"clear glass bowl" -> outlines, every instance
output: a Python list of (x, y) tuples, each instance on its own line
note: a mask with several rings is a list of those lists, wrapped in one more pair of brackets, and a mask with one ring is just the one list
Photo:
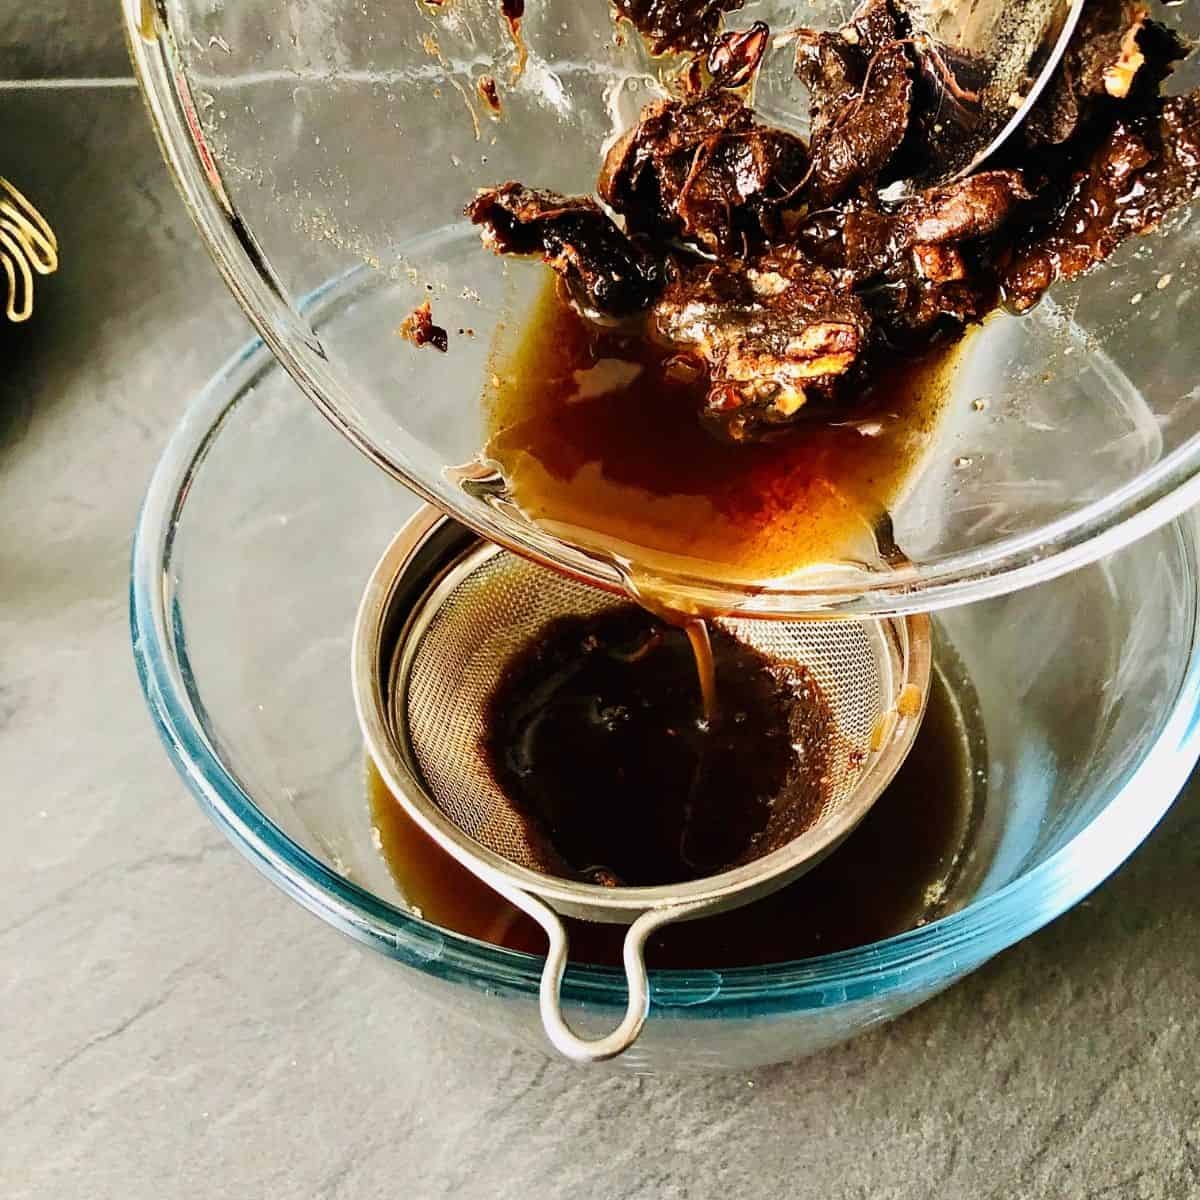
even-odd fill
[[(394, 971), (399, 1028), (416, 995), (504, 1035), (544, 1049), (537, 1004), (540, 959), (484, 945), (429, 924), (410, 912), (375, 846), (349, 675), (351, 633), (358, 601), (373, 564), (418, 502), (321, 423), (260, 343), (238, 356), (191, 407), (156, 471), (138, 527), (133, 553), (132, 620), (135, 654), (147, 700), (173, 760), (211, 818), (263, 873), (326, 922), (370, 947), (363, 964)], [(1102, 881), (1144, 838), (1174, 798), (1200, 753), (1200, 657), (1197, 653), (1197, 521), (1187, 516), (1095, 565), (1014, 595), (953, 609), (939, 617), (935, 665), (960, 703), (975, 713), (980, 735), (973, 744), (979, 783), (973, 853), (940, 919), (900, 936), (860, 949), (764, 968), (654, 972), (650, 1020), (638, 1044), (618, 1063), (638, 1070), (747, 1065), (791, 1059), (827, 1046), (918, 1004), (1062, 912)], [(625, 1001), (622, 975), (608, 969), (571, 967), (563, 984), (568, 1015), (583, 1030), (610, 1029)], [(346, 296), (334, 290), (305, 313), (320, 337), (347, 312)]]
[[(477, 187), (509, 179), (586, 192), (594, 185), (599, 147), (657, 93), (659, 69), (635, 36), (615, 37), (608, 0), (529, 4), (523, 27), (529, 63), (515, 80), (516, 49), (495, 0), (386, 4), (346, 0), (123, 0), (133, 53), (163, 146), (208, 247), (267, 344), (330, 420), (387, 471), (485, 536), (599, 582), (616, 582), (614, 563), (570, 549), (511, 507), (461, 487), (451, 469), (471, 461), (482, 444), (480, 396), (493, 337), (503, 320), (516, 320), (542, 269), (489, 256), (459, 215)], [(1029, 317), (997, 316), (971, 340), (950, 403), (918, 477), (893, 508), (896, 540), (910, 564), (886, 573), (839, 562), (794, 578), (740, 586), (682, 574), (668, 581), (702, 603), (773, 612), (930, 610), (1012, 590), (1101, 557), (1180, 513), (1200, 496), (1200, 403), (1193, 332), (1200, 320), (1200, 223), (1184, 210), (1153, 236), (1124, 246), (1108, 267), (1061, 289)], [(770, 120), (804, 128), (804, 103), (781, 47), (766, 62), (755, 103)], [(731, 23), (831, 24), (849, 12), (848, 1), (750, 0)], [(393, 335), (403, 315), (429, 296), (453, 341), (450, 355), (414, 351)], [(312, 288), (355, 270), (358, 276), (318, 331), (298, 303)], [(1200, 36), (1200, 5), (1177, 4), (1161, 15), (1187, 35)], [(485, 72), (498, 79), (503, 111), (494, 119), (475, 90)], [(1174, 86), (1200, 83), (1200, 69), (1192, 62)]]

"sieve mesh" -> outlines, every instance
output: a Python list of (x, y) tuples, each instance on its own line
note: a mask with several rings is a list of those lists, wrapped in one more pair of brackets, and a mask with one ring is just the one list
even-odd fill
[[(474, 841), (516, 865), (543, 873), (545, 868), (531, 849), (522, 818), (492, 778), (482, 748), (487, 700), (504, 667), (551, 619), (568, 614), (586, 616), (627, 602), (542, 568), (507, 552), (488, 547), (487, 552), (468, 557), (423, 599), (397, 651), (395, 677), (390, 684), (392, 725), (402, 745), (407, 744), (428, 796), (454, 825)], [(871, 743), (887, 712), (894, 707), (900, 675), (893, 650), (879, 623), (726, 619), (721, 622), (734, 635), (776, 660), (806, 668), (818, 682), (828, 702), (833, 730), (823, 787), (823, 805), (811, 829), (833, 820), (850, 801), (876, 755)], [(780, 837), (767, 837), (751, 859), (778, 848)], [(781, 816), (780, 834), (789, 823)]]

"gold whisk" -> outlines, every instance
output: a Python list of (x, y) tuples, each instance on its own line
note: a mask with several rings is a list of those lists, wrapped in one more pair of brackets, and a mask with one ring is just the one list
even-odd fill
[(58, 245), (56, 236), (44, 218), (26, 197), (7, 179), (0, 175), (0, 263), (7, 278), (8, 289), (5, 312), (10, 321), (21, 322), (29, 318), (33, 310), (34, 274), (46, 275), (58, 270)]

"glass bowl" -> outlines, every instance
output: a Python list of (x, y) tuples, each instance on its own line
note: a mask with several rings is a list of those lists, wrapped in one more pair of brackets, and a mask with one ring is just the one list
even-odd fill
[[(461, 482), (484, 441), (480, 398), (494, 338), (507, 321), (516, 324), (544, 269), (486, 254), (460, 213), (477, 188), (510, 179), (586, 193), (594, 186), (599, 148), (659, 93), (660, 64), (646, 56), (639, 37), (618, 35), (607, 0), (530, 4), (521, 29), (529, 60), (517, 78), (518, 51), (496, 0), (383, 4), (348, 0), (123, 0), (133, 55), (165, 153), (209, 250), (266, 343), (334, 425), (389, 473), (488, 538), (602, 584), (620, 579), (613, 559), (571, 548), (488, 489)], [(917, 474), (892, 508), (895, 539), (908, 562), (888, 571), (838, 561), (783, 579), (722, 582), (682, 568), (662, 582), (700, 604), (770, 613), (926, 611), (1015, 589), (1101, 557), (1176, 516), (1200, 496), (1200, 401), (1192, 331), (1200, 320), (1200, 223), (1185, 209), (1154, 235), (1125, 245), (1107, 267), (1060, 289), (1027, 318), (998, 315), (969, 340), (942, 418)], [(765, 64), (754, 103), (767, 118), (802, 130), (807, 116), (783, 46)], [(749, 0), (730, 23), (831, 24), (848, 14), (850, 3)], [(417, 352), (393, 335), (403, 316), (426, 297), (451, 335), (451, 353)], [(318, 330), (298, 302), (314, 286), (355, 273)], [(1200, 6), (1178, 3), (1161, 15), (1185, 34), (1200, 36)], [(495, 117), (476, 90), (485, 73), (497, 79), (503, 107)], [(1192, 61), (1172, 86), (1196, 86), (1200, 70)]]
[[(238, 355), (189, 409), (154, 475), (133, 549), (132, 626), (136, 659), (148, 704), (174, 762), (207, 813), (261, 872), (332, 926), (367, 945), (362, 967), (393, 971), (400, 1026), (405, 1006), (427, 1002), (532, 1046), (545, 1048), (538, 1013), (539, 957), (494, 948), (438, 927), (409, 911), (375, 844), (349, 673), (351, 636), (359, 598), (378, 557), (419, 502), (327, 428), (259, 343)], [(894, 938), (845, 952), (762, 968), (652, 972), (652, 1012), (639, 1043), (618, 1063), (641, 1070), (761, 1064), (811, 1053), (914, 1006), (1058, 915), (1097, 885), (1140, 843), (1170, 804), (1200, 754), (1200, 673), (1196, 621), (1197, 521), (1187, 516), (1096, 564), (1019, 593), (953, 609), (936, 618), (935, 668), (976, 728), (971, 751), (977, 780), (972, 851), (937, 919)], [(562, 989), (569, 1019), (584, 1032), (610, 1029), (625, 1004), (623, 976), (615, 970), (571, 966)], [(345, 296), (335, 289), (304, 312), (317, 333), (346, 314)]]

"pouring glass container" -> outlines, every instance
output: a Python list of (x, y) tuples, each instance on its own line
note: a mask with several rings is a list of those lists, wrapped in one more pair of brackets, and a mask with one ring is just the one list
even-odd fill
[[(204, 241), (267, 345), (326, 417), (381, 468), (489, 540), (603, 586), (618, 585), (622, 567), (612, 556), (560, 539), (523, 513), (501, 486), (481, 486), (473, 467), (484, 438), (480, 396), (493, 340), (505, 322), (519, 321), (541, 274), (484, 253), (460, 212), (477, 188), (510, 179), (587, 193), (594, 183), (601, 148), (661, 92), (661, 70), (632, 31), (615, 24), (607, 0), (529, 4), (516, 36), (494, 0), (391, 4), (350, 0), (123, 0), (132, 52), (162, 144)], [(997, 315), (969, 340), (941, 421), (910, 484), (891, 509), (894, 538), (908, 561), (880, 572), (858, 561), (822, 563), (779, 579), (722, 579), (697, 567), (668, 572), (659, 582), (690, 603), (751, 614), (924, 612), (1017, 589), (1102, 557), (1172, 518), (1200, 498), (1200, 397), (1192, 332), (1200, 321), (1200, 235), (1193, 210), (1182, 210), (1152, 236), (1126, 244), (1106, 267), (1058, 289), (1029, 316)], [(765, 119), (803, 131), (806, 105), (783, 47), (765, 61), (754, 103)], [(851, 4), (750, 0), (728, 23), (832, 26), (849, 15)], [(427, 297), (452, 338), (450, 355), (410, 352), (393, 334), (402, 317)], [(338, 280), (339, 319), (317, 330), (299, 299), (329, 280)], [(1200, 36), (1200, 8), (1177, 4), (1160, 14), (1185, 35)], [(496, 80), (501, 110), (494, 114), (478, 90), (484, 75)], [(1171, 87), (1195, 87), (1200, 75), (1192, 60)]]

